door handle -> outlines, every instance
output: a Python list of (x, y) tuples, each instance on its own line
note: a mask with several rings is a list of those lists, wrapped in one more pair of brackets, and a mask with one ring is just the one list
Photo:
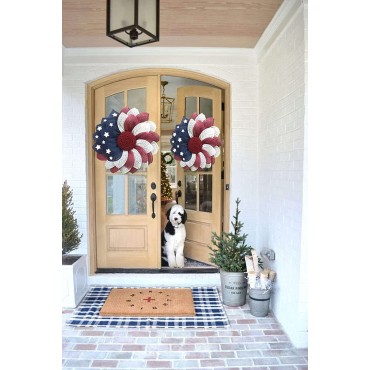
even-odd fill
[(156, 216), (154, 210), (154, 203), (157, 198), (156, 194), (154, 193), (152, 193), (150, 198), (152, 202), (152, 218), (155, 218)]
[(181, 190), (179, 190), (175, 192), (176, 202), (178, 205), (178, 198), (182, 196), (182, 194)]

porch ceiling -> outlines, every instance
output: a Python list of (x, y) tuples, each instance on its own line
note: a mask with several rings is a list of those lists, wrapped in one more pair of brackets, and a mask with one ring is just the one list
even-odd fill
[[(284, 0), (234, 0), (220, 1), (208, 0), (204, 1), (192, 0), (177, 1), (171, 0), (160, 0), (160, 41), (149, 45), (152, 47), (218, 47), (241, 48), (253, 48), (280, 6)], [(62, 42), (65, 48), (88, 47), (124, 47), (119, 43), (106, 36), (106, 0), (62, 0)]]

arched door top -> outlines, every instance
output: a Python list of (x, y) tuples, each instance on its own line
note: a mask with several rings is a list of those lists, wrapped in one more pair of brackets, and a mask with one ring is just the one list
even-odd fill
[(225, 90), (230, 89), (230, 85), (227, 81), (199, 72), (182, 69), (172, 68), (141, 68), (139, 69), (135, 69), (123, 71), (118, 72), (95, 80), (88, 83), (89, 87), (94, 89), (103, 86), (107, 84), (125, 79), (143, 76), (156, 75), (165, 76), (163, 75), (177, 77), (188, 78), (204, 82)]

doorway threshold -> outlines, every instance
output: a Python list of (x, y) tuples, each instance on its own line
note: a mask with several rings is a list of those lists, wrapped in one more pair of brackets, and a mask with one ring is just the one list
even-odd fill
[(155, 274), (162, 273), (165, 274), (192, 274), (197, 273), (195, 274), (212, 273), (217, 273), (219, 272), (218, 268), (214, 267), (206, 267), (208, 268), (201, 267), (197, 267), (175, 268), (163, 267), (159, 269), (151, 269), (129, 268), (98, 268), (95, 274), (102, 274), (100, 273), (106, 274), (106, 273), (110, 274), (121, 273), (132, 273)]
[(140, 268), (97, 268), (96, 274), (105, 273), (111, 274), (118, 273), (133, 273), (154, 274), (163, 273), (168, 274), (187, 274), (191, 273), (193, 274), (214, 273), (218, 273), (219, 271), (218, 267), (199, 261), (186, 257), (185, 260), (185, 266), (182, 268), (171, 268), (166, 265), (158, 269)]

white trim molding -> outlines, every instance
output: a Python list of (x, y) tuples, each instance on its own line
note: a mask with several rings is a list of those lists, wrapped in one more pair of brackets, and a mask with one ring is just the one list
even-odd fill
[(307, 0), (285, 0), (280, 7), (271, 21), (258, 41), (254, 49), (256, 53), (258, 61), (272, 45), (285, 27), (288, 25), (293, 18), (295, 14), (300, 8), (302, 6), (307, 5)]
[(198, 48), (154, 47), (145, 47), (129, 49), (125, 48), (66, 48), (63, 46), (63, 67), (72, 66), (74, 67), (83, 65), (96, 67), (98, 65), (126, 65), (132, 63), (137, 64), (140, 59), (140, 66), (146, 65), (151, 66), (160, 65), (161, 67), (172, 66), (182, 60), (184, 64), (208, 65), (212, 64), (219, 65), (242, 65), (250, 63), (251, 58), (255, 58), (255, 54), (254, 49), (248, 48)]

